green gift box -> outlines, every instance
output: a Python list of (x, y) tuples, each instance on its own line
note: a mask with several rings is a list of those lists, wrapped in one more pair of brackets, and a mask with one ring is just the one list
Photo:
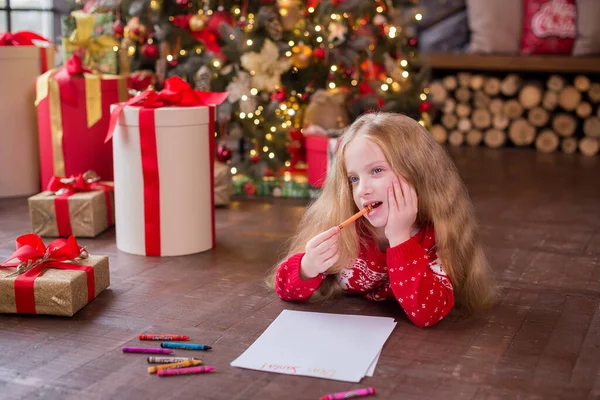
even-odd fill
[(309, 189), (309, 185), (307, 181), (300, 179), (295, 180), (289, 180), (283, 182), (282, 191), (282, 197), (295, 198), (308, 198), (310, 194)]
[(113, 14), (106, 13), (88, 14), (81, 11), (74, 11), (70, 15), (62, 17), (62, 53), (64, 61), (68, 60), (74, 52), (82, 51), (84, 55), (84, 65), (100, 72), (108, 74), (116, 74), (119, 72), (118, 63), (119, 52), (114, 50), (119, 47), (119, 43), (114, 36), (114, 31), (113, 27), (115, 20)]
[(232, 194), (235, 195), (243, 195), (244, 193), (243, 189), (245, 184), (252, 181), (251, 178), (243, 174), (237, 174), (232, 177)]
[(273, 189), (279, 185), (278, 180), (272, 176), (267, 177), (263, 177), (261, 181), (257, 182), (257, 195), (262, 196), (271, 196), (273, 193)]

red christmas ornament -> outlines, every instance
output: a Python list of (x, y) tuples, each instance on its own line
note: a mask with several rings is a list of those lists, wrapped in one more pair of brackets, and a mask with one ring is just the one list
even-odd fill
[(409, 39), (409, 44), (412, 46), (417, 46), (418, 42), (418, 41), (416, 37), (413, 37)]
[(176, 4), (182, 8), (184, 8), (188, 7), (189, 1), (190, 0), (176, 0)]
[(425, 113), (429, 111), (431, 107), (431, 104), (427, 101), (422, 101), (419, 106), (419, 112), (421, 113)]
[(177, 66), (178, 65), (178, 61), (177, 59), (173, 59), (170, 61), (168, 61), (168, 65), (173, 68)]
[(253, 156), (252, 155), (250, 159), (252, 163), (257, 164), (260, 160), (260, 158), (257, 153), (256, 155)]
[(115, 38), (120, 39), (123, 37), (124, 31), (124, 26), (120, 20), (117, 20), (113, 25), (113, 30)]
[(271, 98), (271, 100), (281, 102), (285, 101), (285, 100), (287, 96), (285, 89), (283, 87), (278, 90), (272, 93)]
[(158, 58), (159, 52), (159, 50), (157, 45), (153, 43), (152, 44), (146, 43), (141, 48), (141, 53), (144, 58), (148, 60), (154, 60)]
[(217, 158), (219, 162), (225, 163), (231, 160), (232, 156), (232, 151), (225, 145), (221, 145), (218, 147), (217, 154)]
[(254, 183), (252, 182), (246, 182), (243, 186), (243, 192), (247, 195), (253, 196), (256, 192), (256, 187)]
[(332, 0), (332, 4), (337, 5), (335, 6), (343, 4), (346, 1), (344, 0)]
[(324, 60), (325, 56), (325, 50), (321, 48), (318, 48), (313, 50), (313, 55), (315, 59), (320, 60)]

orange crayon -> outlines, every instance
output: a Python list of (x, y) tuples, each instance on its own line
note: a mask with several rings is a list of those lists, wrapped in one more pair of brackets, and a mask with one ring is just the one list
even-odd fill
[(191, 367), (196, 366), (202, 364), (202, 360), (187, 360), (189, 361), (185, 361), (167, 364), (160, 365), (148, 368), (148, 373), (152, 374), (156, 373), (161, 370), (174, 368), (172, 369)]
[(378, 207), (382, 203), (377, 203), (377, 205), (370, 204), (343, 222), (339, 225), (337, 226), (337, 230), (340, 231), (365, 214), (373, 210), (373, 209)]

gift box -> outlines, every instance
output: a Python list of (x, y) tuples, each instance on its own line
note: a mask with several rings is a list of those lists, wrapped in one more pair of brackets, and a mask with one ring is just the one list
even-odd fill
[(104, 142), (109, 125), (111, 104), (127, 100), (128, 96), (125, 77), (113, 75), (97, 74), (84, 67), (80, 58), (73, 55), (63, 67), (51, 70), (39, 77), (36, 82), (37, 96), (36, 100), (39, 132), (41, 187), (45, 189), (53, 176), (67, 176), (76, 175), (92, 169), (106, 181), (113, 181), (113, 165), (111, 144)]
[(296, 198), (309, 198), (310, 196), (308, 179), (307, 176), (301, 175), (293, 176), (289, 180), (286, 176), (281, 187), (281, 197)]
[(160, 93), (150, 90), (143, 92), (126, 103), (114, 105), (107, 140), (113, 139), (114, 168), (116, 239), (117, 248), (128, 253), (151, 256), (173, 256), (197, 253), (211, 249), (215, 244), (214, 185), (214, 156), (216, 148), (214, 137), (214, 106), (225, 100), (227, 93), (212, 93), (195, 91), (179, 77), (171, 77), (165, 83), (165, 87)]
[(84, 65), (107, 74), (117, 74), (119, 70), (118, 66), (119, 52), (114, 50), (120, 46), (119, 42), (115, 39), (113, 26), (115, 21), (113, 14), (105, 13), (100, 13), (88, 14), (80, 10), (72, 12), (70, 15), (62, 17), (62, 49), (63, 59), (67, 61), (75, 52), (84, 54)]
[(308, 183), (314, 187), (322, 187), (336, 151), (339, 138), (334, 136), (330, 136), (323, 131), (323, 133), (305, 133), (306, 146), (307, 172)]
[(215, 162), (214, 167), (214, 202), (215, 206), (225, 206), (229, 204), (232, 193), (232, 179), (230, 169), (225, 163)]
[(66, 178), (54, 177), (49, 184), (47, 190), (28, 198), (30, 218), (33, 232), (43, 237), (67, 237), (72, 235), (76, 237), (95, 237), (113, 225), (114, 217), (114, 201), (113, 188), (111, 182), (101, 182), (99, 177), (91, 172), (74, 177)]
[(0, 34), (0, 86), (2, 90), (0, 94), (0, 119), (2, 126), (0, 133), (0, 197), (24, 196), (39, 192), (40, 188), (39, 167), (39, 151), (37, 139), (36, 111), (34, 106), (35, 94), (35, 79), (54, 65), (54, 49), (48, 40), (32, 32), (21, 32)]
[(280, 187), (281, 183), (279, 179), (277, 179), (273, 176), (265, 176), (260, 180), (256, 182), (256, 194), (259, 196), (273, 196), (273, 191), (276, 187)]
[(237, 196), (240, 195), (247, 194), (244, 188), (249, 183), (253, 185), (254, 189), (253, 195), (256, 190), (256, 188), (251, 178), (246, 175), (242, 174), (237, 174), (232, 177), (232, 183), (233, 195)]
[(5, 262), (0, 265), (0, 313), (43, 314), (66, 316), (72, 316), (108, 287), (110, 283), (108, 257), (91, 255), (78, 245), (74, 237), (55, 240), (46, 247), (38, 235), (28, 234), (17, 238), (17, 251)]

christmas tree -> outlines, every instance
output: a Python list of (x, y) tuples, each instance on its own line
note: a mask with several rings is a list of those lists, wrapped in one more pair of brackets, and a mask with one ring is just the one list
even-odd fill
[(415, 24), (422, 18), (415, 0), (259, 0), (124, 0), (116, 4), (114, 0), (90, 0), (83, 5), (88, 12), (111, 12), (115, 14), (114, 34), (121, 40), (121, 48), (129, 57), (128, 65), (121, 65), (121, 73), (131, 73), (132, 88), (142, 90), (149, 85), (159, 90), (165, 79), (174, 75), (182, 77), (198, 90), (230, 91), (229, 99), (218, 108), (216, 125), (219, 145), (218, 159), (231, 164), (231, 170), (259, 175), (266, 169), (297, 168), (303, 161), (302, 128), (317, 125), (322, 131), (331, 132), (346, 126), (362, 113), (374, 110), (403, 112), (427, 124), (426, 70), (419, 65)]

